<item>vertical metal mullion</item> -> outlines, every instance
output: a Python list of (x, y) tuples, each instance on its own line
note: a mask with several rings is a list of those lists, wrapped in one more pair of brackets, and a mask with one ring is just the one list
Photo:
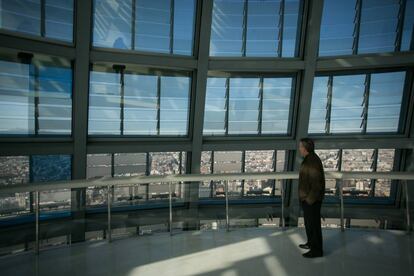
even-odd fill
[[(342, 169), (342, 159), (343, 149), (339, 149), (338, 152), (338, 159), (337, 164), (338, 164), (337, 166), (339, 173)], [(340, 182), (340, 181), (344, 181), (342, 180), (338, 180), (337, 178), (336, 183), (336, 190), (335, 192), (337, 196), (339, 196)]]
[[(242, 151), (242, 155), (241, 159), (242, 157), (241, 164), (242, 162), (241, 169), (241, 173), (244, 173), (245, 171), (245, 150)], [(241, 197), (245, 196), (244, 195), (245, 187), (245, 179), (242, 179), (241, 186)]]
[(248, 5), (248, 0), (244, 0), (243, 13), (243, 27), (242, 25), (243, 30), (242, 37), (242, 56), (244, 57), (246, 56), (247, 38), (247, 23)]
[(285, 0), (281, 0), (280, 4), (279, 13), (279, 25), (278, 42), (278, 46), (277, 53), (278, 57), (282, 57), (283, 38), (284, 20), (284, 14), (285, 4)]
[(259, 90), (259, 106), (258, 123), (258, 134), (261, 135), (262, 133), (262, 127), (263, 109), (263, 100), (264, 78), (262, 77), (260, 77)]
[[(276, 172), (277, 162), (277, 150), (274, 150), (273, 153), (273, 158), (272, 162), (273, 170), (271, 171)], [(275, 196), (276, 182), (276, 181), (274, 178), (272, 181), (272, 187), (273, 185), (272, 189), (271, 196)]]
[(404, 23), (405, 14), (406, 4), (406, 0), (400, 0), (399, 3), (398, 22), (396, 32), (395, 47), (394, 51), (396, 51), (396, 52), (401, 50), (401, 46), (402, 38)]
[(45, 37), (46, 29), (46, 0), (41, 0), (40, 5), (41, 3), (41, 16), (40, 25), (41, 37)]
[(355, 8), (355, 13), (356, 11), (354, 22), (354, 30), (353, 37), (354, 35), (353, 46), (353, 53), (354, 55), (358, 53), (359, 40), (360, 28), (361, 21), (362, 5), (362, 0), (357, 0)]
[(173, 54), (174, 40), (174, 14), (175, 2), (174, 0), (170, 0), (170, 33), (169, 50), (170, 54)]
[(131, 49), (134, 50), (135, 50), (135, 41), (136, 25), (135, 20), (136, 22), (136, 1), (138, 0), (132, 0), (131, 15), (131, 28), (132, 26), (131, 33)]
[(161, 87), (161, 78), (159, 75), (157, 78), (157, 134), (159, 137), (160, 133), (160, 107)]
[(225, 112), (225, 135), (228, 135), (229, 117), (229, 103), (230, 83), (230, 79), (228, 76), (226, 79), (226, 91), (225, 98), (226, 102), (225, 107), (226, 108)]
[(33, 64), (30, 64), (29, 67), (31, 72), (33, 72), (34, 78), (34, 87), (33, 85), (34, 91), (34, 125), (35, 135), (39, 135), (39, 116), (40, 112), (39, 107), (40, 88), (39, 71), (39, 67)]
[(362, 133), (365, 134), (366, 134), (367, 128), (368, 110), (369, 102), (370, 84), (371, 80), (371, 75), (369, 72), (366, 76), (365, 82), (365, 86), (363, 102), (362, 103), (363, 107), (363, 111), (361, 115), (362, 119), (360, 127), (362, 127)]
[[(372, 161), (371, 168), (373, 172), (375, 172), (377, 171), (378, 153), (378, 149), (376, 148), (373, 153), (372, 156)], [(376, 179), (370, 179), (370, 196), (373, 197), (375, 196), (375, 193)]]
[[(215, 183), (212, 179), (210, 182), (210, 197), (212, 198), (214, 196), (214, 192), (212, 191), (215, 191)], [(211, 174), (214, 174), (214, 151), (211, 151), (211, 163), (210, 168)]]
[(325, 128), (325, 133), (330, 134), (331, 115), (332, 102), (333, 84), (333, 77), (334, 76), (330, 75), (328, 81), (328, 91), (327, 96), (326, 115), (325, 119), (326, 123)]
[(124, 135), (124, 112), (125, 114), (124, 107), (125, 96), (124, 85), (124, 70), (122, 70), (120, 71), (120, 75), (121, 81), (120, 79), (121, 85), (120, 94), (120, 110), (121, 108), (120, 115), (120, 125), (121, 135)]
[[(148, 176), (150, 175), (151, 169), (151, 163), (150, 154), (148, 151), (146, 154), (146, 170), (145, 175)], [(149, 199), (149, 183), (146, 183), (145, 186), (145, 198), (147, 202)]]

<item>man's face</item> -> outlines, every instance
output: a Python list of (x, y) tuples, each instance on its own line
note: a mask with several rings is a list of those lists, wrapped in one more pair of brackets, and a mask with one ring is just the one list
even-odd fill
[(299, 152), (302, 157), (305, 157), (308, 153), (308, 152), (304, 146), (303, 145), (301, 141), (299, 144)]

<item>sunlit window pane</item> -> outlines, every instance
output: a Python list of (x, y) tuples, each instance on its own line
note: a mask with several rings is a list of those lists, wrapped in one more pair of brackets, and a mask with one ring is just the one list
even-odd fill
[[(116, 73), (92, 71), (90, 79), (89, 104), (89, 135), (169, 135), (180, 136), (187, 135), (188, 131), (188, 127), (190, 98), (190, 77), (184, 76), (165, 76), (145, 75), (129, 73)], [(123, 80), (121, 83), (121, 76), (123, 74)]]
[(402, 101), (402, 97), (404, 89), (405, 72), (394, 72), (390, 73), (380, 73), (371, 75), (369, 102), (368, 112), (367, 131), (372, 132), (398, 132), (399, 128), (400, 114)]
[(204, 126), (203, 133), (206, 135), (225, 134), (226, 128), (225, 122), (226, 120), (226, 112), (227, 108), (226, 103), (226, 78), (208, 78), (207, 82), (206, 97), (205, 103)]
[(327, 106), (328, 98), (327, 99), (328, 91), (328, 77), (316, 77), (314, 80), (312, 95), (311, 108), (310, 115), (309, 128), (309, 133), (325, 133), (326, 127)]
[(161, 77), (161, 83), (160, 116), (160, 135), (185, 135), (188, 131), (188, 115), (189, 103), (190, 81), (189, 77)]
[(45, 0), (45, 36), (48, 37), (66, 41), (72, 41), (73, 37), (73, 22), (74, 14), (73, 12), (74, 4), (73, 0)]
[(120, 91), (120, 78), (119, 74), (93, 71), (90, 74), (89, 101), (89, 117), (88, 130), (89, 134), (114, 134), (112, 135), (120, 134), (120, 114), (121, 110), (120, 103), (121, 98)]
[(396, 40), (399, 8), (399, 0), (363, 0), (362, 5), (361, 20), (359, 42), (358, 53), (370, 53), (393, 52), (395, 48), (395, 44)]
[(94, 7), (93, 14), (94, 18), (93, 41), (94, 46), (124, 49), (131, 49), (131, 44), (132, 28), (131, 24), (132, 12), (132, 5), (131, 7), (132, 0), (119, 1), (115, 0), (94, 0)]
[(125, 92), (124, 103), (125, 107), (124, 122), (124, 134), (150, 135), (157, 135), (157, 94), (158, 76), (125, 74)]
[(361, 132), (361, 123), (362, 121), (361, 116), (363, 108), (362, 104), (364, 96), (365, 84), (365, 75), (352, 75), (348, 76), (338, 76), (334, 77), (333, 81), (331, 123), (331, 133), (344, 133)]
[(355, 27), (354, 25), (356, 0), (339, 1), (335, 0), (324, 0), (324, 4), (320, 35), (319, 54), (321, 56), (346, 55), (352, 53), (354, 38), (353, 36)]
[[(374, 150), (372, 149), (344, 149), (342, 155), (342, 171), (364, 171), (373, 172), (373, 156)], [(371, 179), (353, 179), (351, 180), (344, 180), (343, 185), (344, 195), (359, 196), (368, 196), (370, 192), (371, 188)]]
[(407, 0), (406, 5), (404, 19), (403, 31), (402, 35), (401, 48), (402, 51), (414, 50), (414, 0)]
[[(73, 0), (45, 0), (44, 2), (40, 0), (15, 0), (11, 1), (0, 1), (0, 28), (36, 36), (41, 36), (64, 41), (72, 42), (73, 38), (73, 29), (74, 5)], [(42, 18), (41, 11), (44, 8), (44, 18)], [(44, 29), (42, 29), (42, 19), (44, 24)]]
[(69, 67), (59, 67), (48, 63), (36, 62), (32, 64), (27, 64), (5, 61), (0, 61), (0, 134), (11, 134), (15, 135), (19, 134), (30, 135), (71, 135), (72, 99), (72, 69)]
[(278, 57), (292, 57), (296, 55), (296, 42), (298, 34), (298, 22), (300, 11), (300, 1), (296, 0), (254, 0), (250, 1), (240, 0), (214, 0), (213, 15), (210, 48), (210, 56), (248, 56), (265, 57), (269, 56)]
[(291, 117), (292, 78), (258, 78), (209, 78), (207, 84), (207, 91), (205, 107), (204, 130), (204, 135), (218, 135), (267, 134), (285, 134), (289, 133), (289, 121)]
[(260, 102), (259, 93), (260, 89), (259, 84), (260, 79), (240, 78), (230, 79), (230, 84), (229, 111), (229, 121), (228, 123), (229, 127), (228, 134), (257, 134), (258, 130), (259, 102)]
[(289, 133), (289, 121), (291, 117), (292, 91), (292, 78), (263, 78), (263, 94), (262, 117), (262, 126), (261, 133), (266, 134), (285, 134)]

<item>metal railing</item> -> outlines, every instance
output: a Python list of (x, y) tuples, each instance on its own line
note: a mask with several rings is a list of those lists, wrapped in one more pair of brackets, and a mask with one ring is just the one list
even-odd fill
[[(273, 172), (269, 173), (240, 173), (218, 174), (198, 174), (176, 175), (154, 176), (110, 177), (103, 177), (91, 179), (60, 181), (33, 183), (18, 185), (0, 186), (0, 194), (7, 193), (35, 192), (35, 216), (36, 230), (35, 253), (39, 254), (39, 224), (40, 202), (40, 192), (49, 190), (82, 188), (95, 187), (106, 187), (107, 191), (107, 207), (108, 241), (111, 242), (112, 238), (111, 231), (111, 198), (113, 198), (113, 187), (131, 186), (131, 185), (155, 183), (168, 183), (169, 219), (169, 231), (172, 236), (172, 224), (173, 220), (172, 211), (172, 194), (171, 183), (184, 182), (225, 181), (225, 201), (226, 229), (229, 231), (230, 222), (229, 211), (228, 182), (236, 180), (290, 180), (298, 179), (299, 175), (298, 172)], [(404, 172), (325, 172), (325, 179), (336, 179), (339, 183), (340, 211), (340, 221), (341, 231), (344, 231), (344, 209), (343, 180), (360, 179), (372, 179), (401, 180), (405, 193), (406, 225), (408, 234), (410, 232), (411, 226), (408, 186), (408, 180), (414, 180), (414, 173)], [(285, 190), (282, 183), (281, 188), (281, 220), (282, 228), (285, 228)]]

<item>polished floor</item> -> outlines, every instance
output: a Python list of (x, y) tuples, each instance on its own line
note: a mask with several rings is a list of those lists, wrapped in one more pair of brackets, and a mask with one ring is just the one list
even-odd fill
[(248, 275), (258, 276), (263, 275), (345, 275), (349, 276), (364, 275), (414, 275), (414, 234), (407, 235), (403, 232), (397, 231), (348, 229), (344, 233), (336, 229), (323, 230), (325, 257), (305, 260), (301, 255), (304, 251), (296, 246), (303, 242), (305, 236), (303, 228), (288, 229), (283, 231), (267, 228), (248, 228), (229, 231), (201, 231), (177, 233), (172, 236), (167, 233), (116, 240), (109, 244), (104, 241), (81, 243), (70, 246), (41, 251), (40, 256), (35, 256), (32, 252), (0, 258), (0, 275), (124, 275), (128, 276), (163, 275), (223, 275), (227, 276)]

